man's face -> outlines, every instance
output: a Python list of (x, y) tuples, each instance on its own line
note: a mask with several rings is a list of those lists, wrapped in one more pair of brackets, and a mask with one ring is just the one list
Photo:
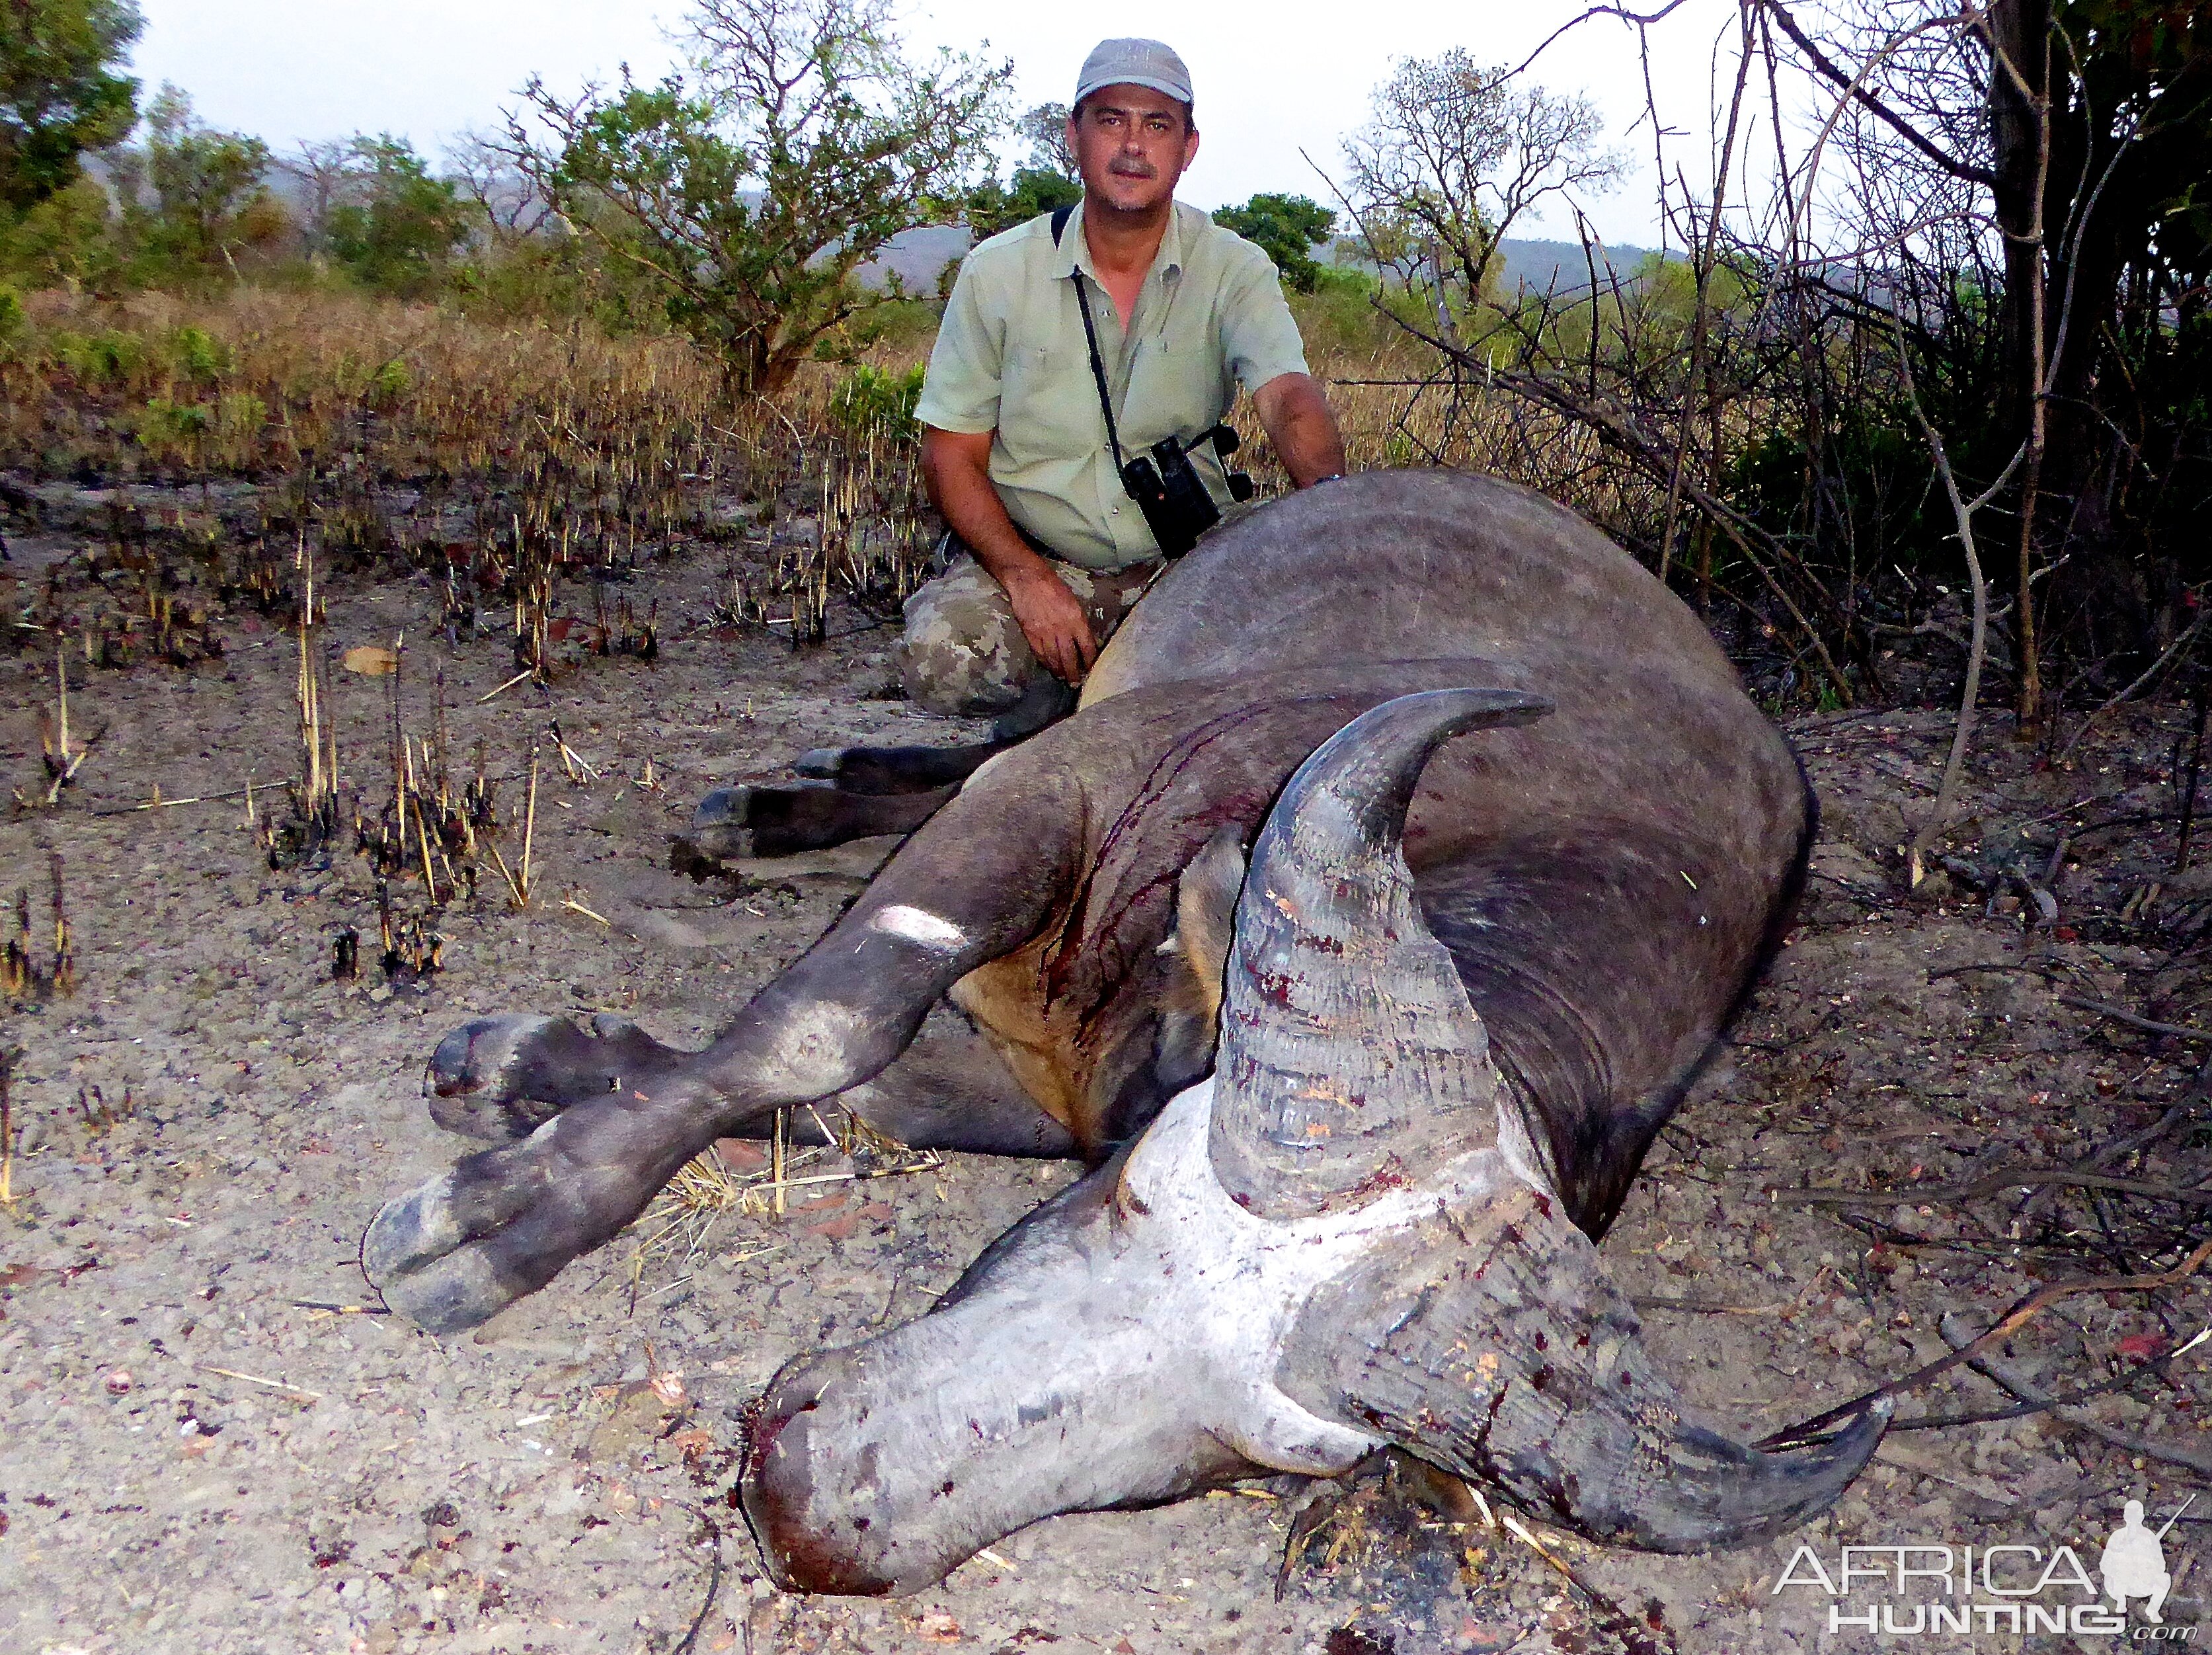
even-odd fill
[(1068, 125), (1068, 141), (1089, 198), (1122, 212), (1146, 213), (1170, 201), (1176, 183), (1199, 151), (1199, 134), (1187, 126), (1183, 106), (1164, 93), (1134, 84), (1117, 84), (1094, 92)]

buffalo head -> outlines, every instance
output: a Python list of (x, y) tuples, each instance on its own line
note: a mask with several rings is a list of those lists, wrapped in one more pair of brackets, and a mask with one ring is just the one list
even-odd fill
[(1401, 843), (1409, 799), (1431, 751), (1458, 733), (1540, 717), (1545, 703), (1514, 692), (1457, 690), (1407, 696), (1365, 713), (1313, 753), (1291, 779), (1257, 837), (1235, 913), (1215, 1076), (1181, 1092), (1135, 1144), (997, 1242), (931, 1315), (863, 1345), (793, 1363), (775, 1382), (751, 1426), (744, 1502), (778, 1579), (799, 1590), (891, 1593), (921, 1589), (994, 1538), (1054, 1512), (1158, 1502), (1234, 1477), (1271, 1470), (1337, 1474), (1386, 1444), (1499, 1489), (1531, 1512), (1597, 1539), (1674, 1552), (1738, 1544), (1770, 1536), (1831, 1504), (1874, 1451), (1887, 1415), (1873, 1409), (1826, 1448), (1784, 1457), (1761, 1455), (1688, 1423), (1642, 1346), (1637, 1317), (1565, 1211), (1541, 1140), (1498, 1065), (1449, 954), (1424, 924)]

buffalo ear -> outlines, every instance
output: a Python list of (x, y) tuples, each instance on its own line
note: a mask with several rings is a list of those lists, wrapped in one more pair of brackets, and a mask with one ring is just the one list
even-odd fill
[(1234, 915), (1246, 868), (1241, 835), (1234, 826), (1224, 825), (1200, 849), (1178, 878), (1173, 930), (1158, 949), (1167, 958), (1167, 983), (1159, 998), (1160, 1022), (1155, 1042), (1152, 1074), (1161, 1102), (1204, 1077), (1213, 1067), (1227, 958), (1232, 940)]
[(1203, 1025), (1209, 1038), (1216, 1027), (1223, 996), (1224, 973), (1233, 934), (1234, 915), (1246, 872), (1246, 858), (1239, 829), (1224, 824), (1208, 840), (1179, 876), (1176, 898), (1176, 928), (1170, 940), (1181, 955), (1197, 987)]

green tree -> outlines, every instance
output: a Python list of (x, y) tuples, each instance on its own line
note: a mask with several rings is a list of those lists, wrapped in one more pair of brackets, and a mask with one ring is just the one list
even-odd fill
[(970, 192), (965, 206), (964, 219), (978, 240), (986, 239), (1063, 206), (1072, 206), (1079, 202), (1083, 193), (1080, 183), (1054, 170), (1025, 167), (1016, 172), (1009, 186), (990, 179)]
[(365, 285), (410, 295), (425, 291), (437, 281), (452, 255), (470, 237), (471, 216), (453, 181), (434, 179), (407, 141), (385, 134), (374, 138), (357, 135), (349, 146), (344, 196), (327, 213), (325, 234), (331, 255)]
[(592, 88), (565, 102), (533, 79), (524, 91), (529, 112), (509, 116), (505, 151), (519, 171), (602, 255), (641, 274), (660, 295), (668, 318), (724, 357), (736, 390), (777, 394), (817, 344), (901, 294), (896, 283), (872, 290), (855, 274), (899, 232), (955, 217), (1001, 125), (1010, 69), (943, 52), (925, 65), (908, 62), (891, 27), (890, 0), (702, 0), (688, 21), (694, 71), (647, 88), (624, 77), (611, 94)]
[(1296, 291), (1309, 294), (1316, 290), (1322, 268), (1311, 256), (1311, 247), (1334, 234), (1337, 215), (1306, 197), (1266, 192), (1256, 194), (1242, 206), (1220, 209), (1212, 215), (1214, 222), (1260, 246), (1274, 263), (1284, 281)]
[(115, 71), (143, 27), (132, 0), (9, 0), (0, 6), (0, 211), (16, 218), (76, 180), (81, 153), (106, 147), (125, 137), (136, 122), (137, 80)]
[(148, 132), (143, 153), (118, 158), (118, 181), (143, 251), (159, 266), (191, 271), (221, 263), (234, 265), (235, 251), (270, 240), (283, 228), (283, 215), (264, 185), (271, 161), (267, 146), (256, 137), (210, 129), (197, 119), (186, 94), (165, 83), (146, 113)]

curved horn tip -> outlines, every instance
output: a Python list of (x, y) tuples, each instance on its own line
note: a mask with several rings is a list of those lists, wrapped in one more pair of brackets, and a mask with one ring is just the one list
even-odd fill
[(1514, 690), (1463, 688), (1413, 692), (1373, 707), (1338, 731), (1312, 752), (1291, 777), (1255, 846), (1255, 864), (1271, 854), (1267, 843), (1287, 831), (1291, 823), (1320, 799), (1334, 799), (1347, 810), (1357, 834), (1375, 849), (1395, 844), (1416, 788), (1432, 755), (1446, 740), (1476, 729), (1522, 726), (1553, 711), (1553, 703), (1544, 697)]
[(1715, 1467), (1702, 1476), (1679, 1476), (1668, 1481), (1663, 1499), (1631, 1517), (1631, 1531), (1622, 1538), (1644, 1549), (1678, 1554), (1734, 1549), (1768, 1540), (1827, 1511), (1859, 1476), (1886, 1434), (1895, 1409), (1887, 1396), (1871, 1403), (1844, 1433), (1815, 1449), (1770, 1455), (1712, 1438), (1732, 1463)]

